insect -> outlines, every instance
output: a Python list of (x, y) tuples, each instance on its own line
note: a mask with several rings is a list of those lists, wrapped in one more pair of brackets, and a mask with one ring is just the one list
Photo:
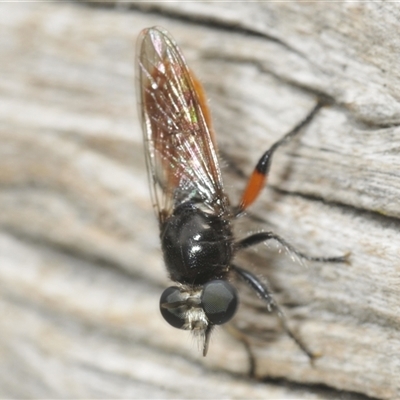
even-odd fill
[(323, 104), (319, 101), (309, 115), (281, 139), (271, 146), (259, 159), (237, 206), (232, 207), (225, 192), (218, 162), (215, 139), (204, 92), (200, 83), (189, 69), (179, 48), (167, 31), (157, 26), (142, 30), (138, 40), (137, 55), (138, 59), (137, 66), (139, 109), (143, 130), (146, 162), (150, 181), (151, 196), (159, 223), (161, 244), (165, 263), (170, 279), (176, 283), (164, 291), (160, 299), (160, 311), (165, 320), (175, 328), (190, 330), (201, 337), (204, 357), (206, 356), (211, 333), (214, 327), (226, 323), (234, 316), (238, 305), (238, 294), (230, 279), (235, 274), (247, 283), (266, 303), (270, 311), (275, 310), (281, 318), (285, 329), (302, 350), (312, 359), (312, 354), (290, 329), (281, 311), (267, 287), (255, 275), (233, 263), (234, 254), (269, 240), (275, 240), (295, 254), (307, 260), (329, 262), (345, 262), (347, 257), (311, 257), (303, 254), (273, 232), (262, 232), (237, 240), (232, 234), (232, 222), (254, 202), (265, 184), (274, 152), (282, 145), (290, 140), (308, 124)]

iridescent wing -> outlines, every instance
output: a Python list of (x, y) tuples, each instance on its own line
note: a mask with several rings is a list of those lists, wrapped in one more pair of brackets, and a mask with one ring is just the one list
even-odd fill
[(164, 222), (172, 213), (176, 206), (186, 201), (200, 202), (211, 212), (221, 216), (228, 212), (228, 199), (224, 193), (223, 186), (211, 129), (209, 114), (201, 86), (190, 71), (178, 47), (166, 31), (158, 27), (154, 27), (142, 31), (137, 44), (138, 68), (138, 96), (140, 103), (139, 113), (141, 118), (143, 129), (146, 161), (149, 175), (153, 202), (160, 223)]

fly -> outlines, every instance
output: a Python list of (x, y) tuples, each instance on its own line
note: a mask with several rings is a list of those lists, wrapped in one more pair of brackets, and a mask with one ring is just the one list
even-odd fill
[(266, 151), (259, 159), (237, 206), (232, 207), (224, 190), (217, 154), (214, 134), (203, 88), (187, 65), (179, 48), (167, 31), (158, 26), (142, 30), (138, 40), (137, 51), (137, 65), (139, 112), (143, 128), (145, 155), (153, 204), (159, 223), (161, 244), (165, 263), (169, 276), (176, 284), (163, 291), (160, 300), (160, 311), (165, 320), (175, 328), (190, 330), (201, 337), (203, 345), (203, 355), (206, 356), (211, 333), (214, 327), (226, 323), (234, 316), (238, 306), (238, 294), (230, 280), (233, 275), (237, 275), (253, 289), (266, 303), (270, 311), (275, 310), (281, 318), (286, 331), (303, 351), (312, 359), (313, 355), (296, 335), (289, 328), (282, 312), (266, 286), (255, 275), (232, 262), (236, 253), (269, 240), (275, 240), (299, 257), (312, 261), (331, 262), (345, 262), (348, 256), (332, 257), (311, 257), (299, 251), (273, 232), (262, 232), (237, 240), (232, 234), (232, 222), (254, 202), (265, 185), (274, 152), (296, 135), (308, 124), (323, 105), (319, 101), (308, 116)]

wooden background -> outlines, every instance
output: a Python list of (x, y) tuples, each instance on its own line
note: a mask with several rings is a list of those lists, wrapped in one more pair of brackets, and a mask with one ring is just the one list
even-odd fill
[[(232, 398), (333, 399), (400, 398), (400, 256), (399, 252), (400, 182), (400, 43), (399, 34), (400, 6), (396, 3), (153, 3), (92, 3), (1, 3), (0, 12), (0, 397), (16, 398)], [(140, 131), (136, 111), (134, 67), (136, 38), (141, 28), (162, 25), (172, 33), (207, 90), (221, 151), (227, 190), (235, 203), (248, 176), (261, 153), (305, 116), (321, 93), (332, 100), (298, 139), (281, 149), (274, 160), (270, 182), (248, 219), (239, 221), (236, 234), (239, 238), (261, 229), (273, 229), (300, 249), (314, 255), (339, 255), (351, 250), (351, 265), (300, 263), (274, 245), (262, 246), (241, 258), (240, 263), (268, 280), (293, 327), (319, 358), (313, 367), (285, 333), (276, 332), (276, 318), (267, 315), (258, 299), (243, 288), (241, 309), (229, 328), (246, 337), (256, 362), (256, 380), (248, 377), (249, 359), (244, 343), (220, 328), (212, 338), (209, 354), (204, 360), (189, 333), (172, 329), (161, 319), (158, 309), (159, 295), (168, 284), (159, 249), (158, 230), (149, 198)]]

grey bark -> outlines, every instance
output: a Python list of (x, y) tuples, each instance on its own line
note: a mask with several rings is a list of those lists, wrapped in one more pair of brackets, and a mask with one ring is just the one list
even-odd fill
[[(0, 338), (0, 396), (26, 398), (289, 398), (320, 399), (373, 397), (387, 399), (400, 397), (400, 338), (399, 169), (400, 123), (399, 8), (396, 3), (136, 3), (106, 7), (102, 4), (0, 4)], [(237, 238), (256, 231), (272, 229), (301, 250), (312, 255), (338, 255), (351, 252), (349, 265), (302, 262), (271, 243), (248, 252), (237, 262), (260, 275), (270, 285), (288, 317), (289, 324), (319, 357), (312, 366), (255, 295), (240, 285), (242, 307), (228, 329), (219, 329), (212, 339), (208, 357), (203, 359), (189, 333), (172, 329), (158, 315), (159, 293), (169, 284), (159, 248), (158, 228), (149, 198), (140, 127), (136, 115), (134, 64), (134, 43), (141, 28), (161, 24), (175, 37), (192, 69), (203, 82), (210, 100), (227, 190), (235, 204), (260, 154), (305, 116), (322, 94), (332, 101), (302, 134), (276, 154), (267, 187), (254, 207), (236, 226)], [(255, 359), (257, 381), (248, 378), (249, 358), (244, 339)]]

